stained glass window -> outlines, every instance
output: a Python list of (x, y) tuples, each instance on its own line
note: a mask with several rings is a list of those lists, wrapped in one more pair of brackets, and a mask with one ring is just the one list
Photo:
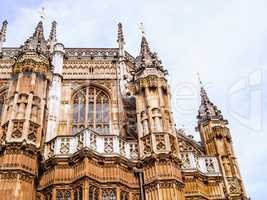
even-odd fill
[(79, 200), (82, 200), (83, 190), (82, 192), (82, 187), (79, 187)]
[(56, 195), (56, 200), (63, 200), (63, 196), (62, 192), (57, 192)]
[(91, 186), (89, 189), (89, 200), (93, 200), (93, 196), (94, 188)]
[(114, 191), (111, 191), (110, 194), (110, 200), (116, 200), (116, 195)]
[(64, 198), (64, 200), (70, 200), (71, 199), (71, 195), (69, 191), (65, 191)]
[(102, 194), (102, 199), (104, 200), (108, 200), (108, 197), (106, 192), (104, 190)]
[(90, 86), (91, 87), (84, 88), (76, 93), (73, 97), (73, 111), (72, 130), (73, 134), (78, 132), (85, 128), (89, 128), (105, 134), (109, 133), (110, 123), (110, 99), (106, 93), (102, 90), (98, 88)]

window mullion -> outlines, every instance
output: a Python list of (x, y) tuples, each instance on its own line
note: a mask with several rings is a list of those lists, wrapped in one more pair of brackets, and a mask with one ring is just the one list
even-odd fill
[(104, 96), (102, 96), (101, 99), (101, 127), (103, 130), (104, 126)]
[(93, 126), (95, 130), (96, 128), (96, 90), (94, 87), (94, 100), (93, 113)]
[(78, 121), (77, 125), (78, 123), (78, 130), (79, 130), (81, 122), (81, 99), (79, 95), (78, 100), (78, 118), (77, 123)]
[(86, 90), (85, 105), (85, 113), (84, 111), (85, 117), (85, 128), (88, 128), (88, 111), (89, 113), (88, 109), (89, 105), (88, 107), (89, 103), (89, 92), (90, 88), (88, 86)]

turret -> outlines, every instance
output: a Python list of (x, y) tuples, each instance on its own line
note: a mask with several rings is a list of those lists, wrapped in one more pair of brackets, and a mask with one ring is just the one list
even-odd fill
[(206, 155), (214, 156), (218, 157), (219, 164), (222, 170), (222, 174), (224, 179), (225, 187), (225, 191), (226, 197), (233, 198), (243, 199), (247, 199), (240, 173), (237, 161), (234, 153), (231, 135), (228, 126), (228, 121), (224, 119), (224, 118), (217, 106), (212, 103), (209, 98), (207, 94), (201, 81), (200, 82), (200, 93), (201, 103), (199, 109), (197, 118), (198, 120), (198, 125), (197, 130), (199, 131)]
[[(43, 34), (43, 23), (39, 22), (33, 34), (24, 44), (20, 49), (18, 54), (16, 55), (12, 70), (10, 83), (7, 98), (7, 103), (2, 122), (1, 145), (2, 153), (0, 157), (1, 168), (0, 173), (4, 172), (12, 175), (7, 185), (4, 179), (0, 179), (0, 196), (4, 199), (10, 199), (10, 194), (13, 195), (11, 199), (18, 199), (22, 200), (35, 199), (35, 194), (34, 181), (38, 173), (38, 159), (40, 156), (41, 146), (43, 139), (46, 106), (46, 102), (48, 91), (48, 87), (52, 78), (52, 69), (49, 58), (49, 49)], [(4, 191), (10, 191), (9, 194)]]
[(8, 22), (5, 20), (2, 24), (2, 26), (0, 32), (0, 58), (2, 55), (2, 50), (3, 44), (6, 40), (6, 35)]
[[(138, 135), (140, 151), (140, 158), (143, 164), (143, 170), (144, 184), (156, 184), (152, 189), (145, 188), (147, 193), (145, 195), (147, 200), (160, 199), (164, 199), (168, 200), (175, 199), (184, 199), (183, 186), (180, 166), (178, 157), (179, 153), (177, 140), (171, 108), (170, 97), (170, 89), (166, 78), (167, 74), (156, 54), (151, 52), (150, 48), (145, 35), (142, 35), (140, 55), (136, 57), (136, 69), (134, 79), (136, 103), (136, 108), (138, 128)], [(162, 184), (158, 183), (162, 180)]]
[(141, 139), (141, 157), (144, 157), (154, 153), (166, 153), (170, 152), (174, 154), (178, 155), (177, 143), (175, 135), (174, 124), (172, 116), (170, 100), (170, 89), (166, 79), (167, 71), (163, 69), (161, 63), (156, 54), (151, 52), (145, 35), (142, 36), (140, 55), (136, 59), (136, 68), (135, 79), (136, 87), (138, 123), (139, 138)]
[[(49, 89), (48, 102), (48, 121), (47, 128), (46, 137), (45, 141), (47, 142), (56, 137), (59, 123), (59, 119), (60, 105), (61, 97), (62, 77), (63, 69), (64, 49), (64, 45), (60, 43), (54, 43), (57, 41), (56, 36), (55, 30), (50, 33), (49, 41), (51, 41), (50, 45), (53, 45), (52, 58), (52, 62), (51, 62), (53, 69), (53, 77), (52, 82)], [(52, 27), (57, 23), (55, 22), (54, 21)]]
[(48, 48), (43, 33), (43, 27), (42, 22), (39, 22), (32, 37), (29, 38), (21, 48), (12, 67), (12, 77), (8, 93), (9, 105), (5, 117), (6, 122), (4, 126), (8, 126), (6, 134), (6, 141), (25, 141), (33, 144), (37, 147), (39, 147), (41, 143), (41, 137), (43, 130), (43, 124), (47, 93), (47, 89), (52, 77), (52, 69), (50, 65)]

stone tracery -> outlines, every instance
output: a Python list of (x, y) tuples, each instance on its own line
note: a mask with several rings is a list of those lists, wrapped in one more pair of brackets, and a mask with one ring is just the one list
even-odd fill
[(75, 93), (73, 97), (73, 113), (72, 126), (72, 130), (74, 134), (86, 128), (90, 128), (104, 134), (108, 134), (110, 130), (110, 100), (107, 94), (102, 90), (93, 86), (89, 86)]

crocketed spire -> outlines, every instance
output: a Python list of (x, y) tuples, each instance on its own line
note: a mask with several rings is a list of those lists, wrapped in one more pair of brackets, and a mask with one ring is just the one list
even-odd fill
[(47, 54), (48, 48), (47, 42), (44, 37), (43, 30), (43, 23), (40, 21), (35, 29), (35, 30), (32, 36), (28, 39), (26, 41), (22, 47), (22, 53), (28, 51), (34, 51), (38, 53)]
[(57, 41), (56, 28), (57, 30), (57, 23), (58, 22), (54, 21), (53, 20), (51, 29), (48, 40), (50, 42), (56, 43)]
[(6, 35), (7, 27), (8, 23), (6, 19), (5, 21), (3, 21), (0, 33), (0, 42), (2, 42), (2, 43), (6, 41)]
[(217, 107), (217, 106), (212, 103), (209, 98), (206, 91), (205, 90), (202, 83), (200, 79), (199, 78), (200, 88), (200, 92), (201, 102), (198, 113), (197, 119), (201, 122), (211, 119), (216, 119), (223, 120), (223, 117), (220, 110)]
[(53, 52), (54, 48), (54, 46), (57, 42), (57, 34), (56, 36), (57, 23), (58, 22), (54, 21), (52, 23), (51, 29), (48, 40), (47, 39), (48, 46), (50, 50), (50, 52)]
[(120, 43), (124, 43), (124, 37), (123, 32), (122, 23), (118, 23), (118, 37), (117, 42)]
[(167, 71), (163, 69), (163, 66), (161, 65), (161, 61), (158, 57), (156, 53), (151, 52), (149, 45), (143, 30), (142, 31), (141, 47), (140, 51), (139, 56), (138, 55), (136, 59), (137, 71), (138, 71), (142, 70), (146, 68), (156, 68), (165, 73), (167, 73)]

